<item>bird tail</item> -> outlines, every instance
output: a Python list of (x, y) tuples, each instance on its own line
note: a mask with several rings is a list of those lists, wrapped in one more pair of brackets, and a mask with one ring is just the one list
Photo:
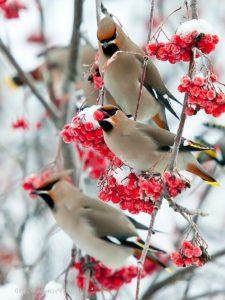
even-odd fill
[(23, 82), (21, 80), (19, 76), (17, 76), (9, 77), (11, 76), (7, 76), (4, 78), (4, 82), (6, 85), (10, 90), (14, 90), (23, 85)]
[(208, 123), (204, 123), (203, 125), (208, 128), (216, 129), (224, 131), (225, 130), (225, 126), (221, 124), (206, 122)]
[(210, 185), (215, 187), (220, 186), (220, 183), (218, 182), (206, 172), (202, 169), (200, 165), (199, 166), (193, 163), (189, 163), (187, 166), (186, 170), (189, 172), (194, 174), (202, 178), (205, 182), (206, 183)]
[[(145, 242), (142, 239), (138, 238), (134, 241), (134, 244), (138, 246), (139, 248), (139, 249), (143, 250), (145, 246)], [(166, 254), (166, 251), (163, 250), (157, 247), (150, 245), (149, 247), (149, 251), (154, 252), (156, 252)]]
[[(155, 255), (150, 251), (148, 251), (146, 258), (146, 260), (152, 262), (150, 263), (154, 263), (154, 265), (159, 266), (169, 271), (170, 271), (170, 267), (169, 269), (168, 266), (164, 263)], [(139, 260), (141, 257), (142, 251), (140, 250), (135, 249), (133, 254), (135, 258)]]

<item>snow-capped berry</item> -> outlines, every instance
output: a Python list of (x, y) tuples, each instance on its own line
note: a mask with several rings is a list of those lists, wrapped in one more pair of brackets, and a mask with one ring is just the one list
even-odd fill
[(98, 123), (96, 118), (100, 117), (100, 112), (96, 110), (101, 106), (94, 105), (84, 109), (75, 115), (72, 119), (71, 124), (65, 124), (60, 134), (63, 139), (65, 143), (78, 143), (82, 146), (86, 148), (90, 147), (95, 150), (101, 155), (111, 161), (113, 160), (116, 165), (121, 166), (121, 162), (119, 159), (115, 159), (115, 155), (111, 152), (105, 143), (103, 136), (103, 132)]
[(97, 121), (99, 121), (103, 119), (104, 117), (104, 116), (103, 112), (102, 112), (98, 110), (96, 110), (93, 115), (94, 119)]
[[(146, 51), (150, 57), (154, 56), (158, 59), (164, 61), (168, 60), (172, 64), (181, 61), (190, 61), (192, 54), (192, 49), (195, 47), (199, 49), (203, 54), (208, 54), (214, 50), (216, 44), (220, 41), (217, 35), (212, 34), (212, 28), (204, 20), (198, 19), (200, 20), (193, 20), (185, 22), (178, 27), (176, 34), (173, 35), (167, 43), (151, 43), (146, 46)], [(199, 56), (199, 53), (196, 55)]]

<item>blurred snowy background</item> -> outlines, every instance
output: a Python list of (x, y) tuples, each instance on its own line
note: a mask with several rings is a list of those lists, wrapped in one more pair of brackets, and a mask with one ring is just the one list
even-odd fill
[[(5, 83), (5, 78), (16, 74), (15, 70), (0, 51), (0, 215), (0, 300), (39, 299), (46, 289), (46, 299), (60, 300), (65, 299), (63, 291), (63, 276), (59, 277), (70, 261), (72, 242), (63, 232), (55, 228), (52, 216), (41, 201), (30, 198), (21, 186), (23, 179), (32, 173), (39, 173), (48, 166), (52, 165), (57, 154), (58, 132), (49, 119), (45, 117), (45, 109), (26, 86), (11, 91)], [(19, 18), (6, 19), (0, 10), (0, 37), (10, 49), (14, 57), (24, 71), (29, 72), (43, 63), (43, 57), (37, 57), (45, 48), (44, 44), (27, 42), (27, 37), (40, 33), (40, 17), (36, 0), (20, 0), (27, 8), (19, 12)], [(208, 264), (171, 285), (163, 287), (149, 299), (196, 299), (195, 295), (205, 294), (201, 299), (225, 299), (225, 261), (222, 256), (218, 261)], [(200, 229), (208, 243), (210, 255), (225, 248), (225, 184), (224, 169), (217, 167), (216, 173), (222, 187), (210, 190), (201, 208), (210, 215), (199, 220)], [(108, 10), (116, 16), (123, 26), (126, 33), (140, 46), (145, 46), (147, 36), (150, 0), (105, 0), (104, 3)], [(45, 24), (45, 34), (48, 47), (69, 45), (72, 31), (74, 0), (42, 0)], [(219, 35), (220, 42), (216, 49), (210, 56), (215, 73), (219, 76), (221, 82), (225, 82), (225, 40), (224, 35), (225, 17), (225, 2), (220, 0), (208, 1), (200, 0), (199, 5), (199, 17), (207, 20), (213, 26), (215, 33)], [(153, 236), (155, 243), (170, 252), (174, 249), (185, 223), (165, 204), (157, 217), (156, 228), (167, 233)], [(212, 144), (225, 137), (223, 131), (209, 130), (203, 126), (203, 122), (213, 122), (212, 118), (200, 111), (196, 116), (187, 118), (183, 136), (192, 139), (199, 135)], [(187, 73), (187, 63), (172, 65), (167, 62), (155, 61), (169, 90), (182, 101), (183, 95), (178, 93), (176, 88), (182, 75)], [(97, 48), (95, 4), (95, 0), (84, 0), (82, 34)], [(198, 207), (202, 195), (207, 187), (194, 178), (191, 191), (186, 191), (178, 202), (190, 208)], [(156, 0), (155, 21), (156, 25), (162, 21), (172, 12), (183, 5), (184, 0)], [(184, 7), (169, 18), (165, 25), (164, 29), (169, 37), (185, 19), (186, 11)], [(170, 275), (163, 271), (144, 279), (142, 287), (142, 292), (153, 283)], [(72, 299), (80, 299), (79, 292), (75, 287), (75, 271), (71, 271), (69, 278), (69, 289)], [(133, 299), (134, 283), (122, 289), (117, 298), (121, 300)], [(12, 123), (20, 118), (26, 118), (29, 122), (29, 130), (12, 129)], [(97, 195), (96, 182), (86, 179), (85, 192)], [(176, 132), (178, 121), (168, 115), (171, 131)], [(44, 83), (36, 83), (37, 88), (47, 99), (47, 91)], [(140, 213), (136, 218), (147, 225), (150, 217)], [(225, 125), (225, 116), (216, 119), (217, 123)], [(189, 280), (190, 285), (186, 296), (184, 291)], [(214, 168), (214, 162), (210, 162), (205, 167)], [(106, 299), (113, 299), (109, 294), (105, 293)], [(180, 112), (180, 106), (174, 107)]]

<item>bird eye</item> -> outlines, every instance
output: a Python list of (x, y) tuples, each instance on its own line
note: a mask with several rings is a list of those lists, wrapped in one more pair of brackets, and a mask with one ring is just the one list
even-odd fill
[(104, 111), (110, 116), (116, 115), (114, 114), (120, 109), (116, 108), (112, 108), (112, 109), (107, 110), (109, 109), (101, 109)]

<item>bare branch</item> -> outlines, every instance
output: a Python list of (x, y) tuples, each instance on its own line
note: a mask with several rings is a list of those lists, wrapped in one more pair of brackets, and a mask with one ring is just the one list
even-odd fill
[[(187, 275), (191, 273), (197, 269), (198, 270), (200, 269), (197, 267), (192, 266), (192, 267), (185, 268), (174, 273), (171, 276), (164, 279), (147, 289), (142, 298), (142, 300), (148, 300), (158, 291), (162, 288), (164, 288), (164, 290), (166, 286), (173, 284), (177, 281), (182, 279)], [(214, 261), (218, 258), (225, 255), (225, 249), (222, 249), (211, 256), (209, 263)]]
[[(171, 161), (169, 166), (169, 170), (172, 171), (173, 171), (175, 167), (178, 154), (181, 142), (183, 131), (186, 119), (185, 109), (186, 109), (188, 102), (188, 93), (185, 93), (183, 107), (182, 112), (180, 117), (180, 121), (177, 133), (172, 150), (172, 156)], [(191, 53), (191, 57), (189, 65), (188, 75), (191, 79), (192, 78), (194, 66), (194, 56), (192, 51)], [(192, 15), (192, 19), (196, 17), (197, 13), (196, 14), (197, 6), (197, 0), (192, 0), (191, 3)]]
[(101, 19), (101, 4), (102, 6), (101, 0), (95, 0), (96, 2), (96, 15), (97, 25), (98, 25)]
[(69, 87), (70, 82), (74, 82), (75, 81), (78, 74), (77, 65), (79, 53), (80, 41), (80, 27), (82, 22), (83, 6), (83, 0), (75, 0), (74, 3), (74, 13), (73, 26), (73, 30), (70, 45), (69, 57), (68, 62), (67, 72), (63, 88), (63, 93), (68, 93)]
[(56, 97), (55, 94), (53, 83), (52, 75), (50, 66), (49, 65), (49, 57), (48, 46), (46, 37), (45, 32), (45, 21), (43, 7), (41, 1), (42, 0), (36, 0), (37, 5), (38, 7), (40, 19), (40, 31), (43, 38), (43, 42), (44, 46), (45, 49), (43, 53), (48, 72), (47, 86), (50, 99), (52, 100), (50, 101), (54, 101)]
[(198, 12), (197, 14), (198, 8), (197, 10), (198, 3), (197, 2), (199, 1), (195, 0), (191, 0), (191, 4), (190, 5), (192, 13), (192, 19), (198, 19)]
[(58, 112), (53, 109), (42, 96), (33, 84), (29, 77), (28, 76), (22, 69), (13, 56), (10, 51), (6, 46), (0, 38), (0, 48), (1, 50), (10, 62), (14, 67), (18, 73), (24, 83), (29, 87), (33, 94), (37, 97), (40, 102), (45, 108), (48, 112), (53, 120), (56, 121), (58, 118), (59, 117)]
[[(146, 74), (147, 67), (148, 61), (148, 56), (144, 57), (143, 67), (142, 71), (140, 87), (138, 95), (137, 104), (134, 119), (136, 121), (139, 108), (140, 104), (141, 96), (143, 87)], [(152, 30), (153, 22), (153, 16), (154, 12), (155, 0), (152, 0), (151, 3), (150, 13), (149, 22), (149, 29), (147, 39), (147, 45), (150, 42)]]
[(102, 4), (104, 3), (101, 3), (101, 10), (103, 14), (107, 16), (112, 18), (114, 16), (112, 14), (108, 12), (107, 8)]
[[(150, 242), (157, 214), (162, 204), (163, 197), (164, 193), (164, 191), (163, 191), (160, 198), (157, 202), (154, 208), (154, 210), (151, 216), (150, 224), (149, 227), (147, 237), (145, 242), (145, 246), (142, 252), (142, 254), (139, 262), (139, 266), (137, 278), (136, 293), (135, 300), (138, 300), (139, 298), (140, 286), (141, 274), (143, 269), (143, 265), (150, 245)], [(165, 187), (164, 185), (164, 189), (165, 191)]]
[(187, 300), (194, 300), (203, 298), (204, 299), (209, 298), (207, 299), (212, 299), (212, 297), (222, 294), (225, 294), (225, 289), (221, 289), (221, 290), (208, 291), (208, 292), (197, 295), (190, 297), (184, 299)]

